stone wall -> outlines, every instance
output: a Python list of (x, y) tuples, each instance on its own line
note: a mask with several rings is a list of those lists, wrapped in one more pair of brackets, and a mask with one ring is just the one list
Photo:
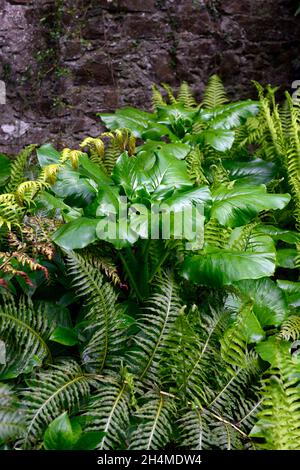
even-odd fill
[(287, 0), (46, 0), (0, 0), (0, 77), (7, 85), (7, 104), (0, 106), (0, 151), (14, 153), (27, 143), (52, 141), (58, 145), (73, 145), (86, 135), (97, 136), (100, 130), (97, 112), (111, 110), (124, 105), (136, 105), (146, 109), (150, 107), (151, 84), (163, 82), (176, 86), (183, 80), (188, 81), (199, 97), (208, 77), (216, 72), (222, 76), (231, 96), (237, 98), (256, 95), (250, 82), (253, 78), (263, 83), (279, 84), (289, 89), (293, 80), (300, 79), (299, 39), (300, 19), (293, 17), (297, 2)]

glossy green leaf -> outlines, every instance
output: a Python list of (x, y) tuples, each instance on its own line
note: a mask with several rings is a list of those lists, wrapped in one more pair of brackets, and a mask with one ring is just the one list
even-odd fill
[(140, 110), (135, 108), (130, 107), (126, 107), (118, 110), (114, 113), (104, 113), (98, 114), (108, 129), (115, 130), (121, 128), (125, 128), (130, 129), (135, 136), (141, 138), (142, 134), (148, 126), (149, 121), (154, 121), (154, 115)]
[(223, 225), (233, 227), (241, 226), (251, 221), (260, 211), (274, 209), (272, 210), (282, 209), (287, 205), (291, 198), (289, 194), (268, 194), (264, 185), (259, 186), (240, 186), (229, 189), (225, 186), (221, 186), (212, 192), (213, 204), (211, 210), (211, 218), (215, 218)]
[(5, 155), (0, 153), (0, 186), (3, 186), (7, 181), (10, 176), (10, 168), (11, 164), (9, 158)]
[(46, 450), (72, 450), (74, 445), (77, 443), (82, 433), (82, 428), (76, 420), (71, 421), (66, 411), (50, 423), (44, 435), (44, 446)]
[(236, 181), (236, 185), (241, 184), (245, 185), (266, 184), (273, 180), (276, 175), (276, 167), (274, 163), (265, 161), (258, 158), (253, 160), (248, 161), (244, 161), (224, 160), (222, 163), (223, 167), (227, 170), (229, 174), (229, 178)]
[(67, 346), (73, 346), (77, 344), (78, 342), (78, 337), (77, 333), (74, 329), (66, 327), (58, 326), (52, 333), (49, 339), (57, 343)]
[(184, 261), (181, 272), (184, 278), (196, 284), (218, 287), (244, 279), (257, 279), (273, 275), (275, 268), (275, 253), (258, 253), (230, 251), (219, 249), (210, 249), (198, 255), (188, 256)]
[(91, 202), (95, 197), (97, 192), (95, 183), (90, 179), (82, 177), (78, 171), (70, 167), (67, 166), (59, 172), (56, 183), (52, 186), (52, 190), (57, 196), (62, 198), (66, 204), (77, 207), (83, 207)]
[(68, 251), (71, 250), (83, 248), (96, 241), (97, 239), (96, 229), (99, 221), (99, 219), (93, 219), (81, 217), (66, 224), (61, 227), (53, 234), (52, 239), (54, 242), (62, 248)]
[(296, 282), (285, 280), (279, 280), (281, 279), (277, 280), (277, 284), (279, 287), (284, 293), (286, 297), (287, 301), (290, 306), (296, 307), (300, 307), (300, 282)]
[(235, 137), (235, 133), (233, 131), (220, 129), (209, 129), (201, 132), (201, 139), (204, 139), (205, 144), (211, 146), (216, 150), (222, 152), (226, 152), (224, 151), (230, 150), (234, 142)]
[(37, 155), (39, 163), (41, 167), (44, 167), (51, 164), (57, 164), (60, 157), (60, 153), (54, 148), (52, 144), (48, 143), (44, 145), (37, 149)]
[(283, 249), (278, 249), (276, 255), (276, 263), (278, 267), (280, 267), (290, 269), (296, 269), (295, 262), (298, 254), (296, 249), (290, 248), (281, 248)]

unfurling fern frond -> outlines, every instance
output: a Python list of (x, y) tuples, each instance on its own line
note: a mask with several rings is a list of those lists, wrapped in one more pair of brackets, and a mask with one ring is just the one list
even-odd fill
[(84, 139), (82, 143), (80, 145), (81, 149), (87, 147), (89, 150), (90, 158), (92, 162), (98, 164), (106, 173), (106, 169), (104, 164), (103, 161), (105, 153), (105, 145), (103, 141), (99, 138), (95, 138), (89, 137), (85, 139)]
[(97, 266), (93, 265), (93, 259), (79, 255), (78, 253), (70, 252), (68, 255), (68, 261), (70, 268), (70, 273), (73, 278), (73, 285), (79, 295), (87, 297), (88, 312), (85, 319), (87, 323), (85, 331), (90, 337), (85, 343), (82, 350), (82, 360), (89, 370), (100, 372), (103, 368), (109, 364), (115, 368), (118, 367), (118, 361), (115, 355), (120, 347), (120, 338), (121, 330), (120, 326), (119, 309), (117, 306), (117, 297), (111, 284), (105, 281)]
[(137, 412), (136, 417), (138, 419), (139, 423), (136, 429), (132, 433), (130, 441), (130, 449), (135, 450), (151, 450), (164, 449), (170, 440), (172, 435), (172, 421), (175, 410), (176, 409), (174, 397), (168, 395), (163, 392), (148, 392), (144, 397), (145, 402)]
[(156, 85), (152, 85), (152, 108), (154, 112), (156, 111), (159, 106), (165, 106), (166, 104), (161, 93)]
[(23, 150), (13, 162), (10, 168), (10, 177), (9, 181), (3, 190), (7, 193), (14, 193), (17, 188), (25, 179), (25, 171), (28, 159), (37, 146), (35, 145), (29, 145)]
[(228, 102), (228, 100), (226, 92), (222, 82), (218, 75), (213, 75), (209, 80), (207, 85), (204, 91), (202, 102), (203, 107), (208, 108), (214, 108), (222, 105)]
[(32, 201), (39, 191), (43, 190), (43, 189), (47, 188), (48, 184), (44, 181), (38, 180), (34, 181), (27, 181), (22, 183), (16, 188), (15, 195), (16, 201), (17, 201), (19, 205), (28, 204)]
[(60, 163), (63, 164), (69, 161), (74, 169), (78, 169), (79, 163), (79, 158), (84, 154), (82, 151), (78, 150), (72, 150), (68, 148), (66, 148), (62, 150), (61, 154)]
[(122, 443), (129, 424), (130, 414), (129, 410), (131, 398), (129, 383), (125, 379), (120, 385), (111, 379), (111, 383), (105, 382), (99, 382), (99, 390), (96, 395), (91, 396), (85, 415), (88, 420), (87, 431), (96, 431), (105, 433), (101, 441), (97, 447), (100, 450), (113, 450)]
[(51, 422), (63, 412), (67, 411), (71, 414), (72, 412), (77, 411), (80, 405), (90, 394), (90, 390), (91, 378), (85, 374), (77, 363), (73, 360), (68, 359), (54, 365), (48, 370), (39, 372), (36, 376), (30, 380), (28, 389), (23, 392), (23, 401), (22, 399), (24, 421), (26, 425), (26, 433), (24, 437), (24, 447), (27, 448), (35, 445), (42, 436), (43, 432), (49, 423)]
[(105, 151), (104, 160), (104, 164), (107, 171), (110, 175), (121, 152), (122, 153), (127, 149), (129, 157), (130, 156), (134, 155), (135, 151), (136, 138), (131, 132), (130, 130), (125, 128), (126, 129), (118, 129), (113, 132), (107, 132), (102, 134), (102, 137), (108, 137), (110, 140), (108, 145)]
[(0, 307), (0, 339), (4, 342), (6, 349), (6, 359), (5, 364), (0, 367), (0, 379), (13, 377), (32, 370), (34, 366), (40, 366), (45, 359), (51, 359), (51, 354), (46, 342), (51, 332), (51, 328), (43, 309), (42, 304), (36, 309), (30, 301), (21, 299), (17, 305), (12, 297), (4, 301), (4, 305)]
[(173, 104), (177, 104), (178, 102), (175, 97), (172, 89), (168, 84), (164, 83), (162, 85), (166, 92), (170, 103)]
[(192, 92), (191, 89), (187, 83), (184, 80), (180, 86), (177, 97), (177, 101), (182, 104), (184, 105), (184, 107), (188, 109), (197, 106), (197, 104), (195, 100)]
[(11, 440), (19, 437), (23, 434), (25, 430), (22, 413), (19, 404), (18, 400), (13, 390), (9, 385), (0, 382), (0, 442), (7, 442)]
[(157, 281), (156, 287), (156, 291), (150, 298), (147, 304), (146, 312), (141, 317), (138, 321), (140, 332), (135, 336), (136, 349), (131, 352), (130, 359), (133, 370), (138, 376), (140, 380), (151, 384), (159, 382), (159, 371), (164, 349), (169, 335), (182, 308), (178, 294), (178, 289), (170, 274), (166, 274), (163, 278)]
[(266, 372), (262, 390), (262, 407), (258, 414), (258, 421), (251, 433), (251, 436), (259, 438), (259, 442), (258, 446), (268, 450), (300, 450), (300, 389), (299, 385), (300, 369), (299, 362), (293, 360), (290, 350), (290, 343), (276, 338), (272, 345), (273, 355), (272, 365)]

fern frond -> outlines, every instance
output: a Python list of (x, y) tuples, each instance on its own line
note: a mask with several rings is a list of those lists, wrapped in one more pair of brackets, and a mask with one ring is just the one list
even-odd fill
[(28, 146), (24, 148), (11, 165), (10, 170), (10, 177), (9, 181), (5, 187), (4, 191), (7, 193), (13, 193), (17, 188), (25, 179), (25, 171), (28, 160), (33, 151), (36, 149), (37, 145), (33, 144)]
[(24, 418), (26, 425), (26, 433), (24, 437), (24, 447), (27, 448), (33, 447), (41, 437), (47, 425), (63, 412), (67, 410), (70, 414), (78, 409), (81, 403), (89, 396), (91, 379), (83, 372), (78, 364), (73, 360), (68, 359), (52, 366), (49, 370), (39, 372), (36, 377), (31, 379), (29, 383), (29, 388), (23, 392), (23, 399), (22, 403), (23, 407)]
[(187, 109), (197, 106), (197, 104), (195, 100), (192, 92), (191, 89), (187, 83), (184, 80), (180, 86), (179, 91), (177, 97), (177, 101), (182, 104)]
[(0, 378), (6, 378), (13, 377), (30, 370), (37, 365), (41, 365), (45, 359), (51, 360), (51, 354), (46, 342), (51, 332), (51, 328), (44, 313), (42, 305), (37, 308), (34, 307), (30, 301), (26, 301), (22, 298), (17, 305), (12, 296), (4, 301), (4, 305), (0, 307), (0, 337), (6, 346), (6, 363), (0, 367)]
[(152, 108), (154, 112), (156, 111), (159, 106), (165, 106), (166, 104), (161, 93), (156, 85), (152, 85)]
[(18, 400), (13, 390), (9, 385), (0, 382), (0, 442), (6, 442), (10, 440), (15, 439), (19, 437), (24, 433), (25, 429), (23, 422), (23, 418), (21, 410), (20, 411)]
[(85, 320), (89, 323), (84, 332), (90, 333), (90, 338), (85, 344), (82, 351), (82, 360), (89, 370), (100, 372), (108, 363), (109, 358), (116, 369), (118, 365), (115, 357), (114, 362), (110, 356), (114, 356), (119, 349), (121, 329), (120, 328), (119, 310), (116, 303), (117, 297), (111, 284), (105, 281), (97, 266), (94, 266), (92, 257), (84, 257), (73, 251), (68, 254), (68, 262), (70, 269), (70, 273), (73, 278), (73, 285), (76, 290), (78, 295), (84, 296), (88, 299), (87, 303), (88, 309)]
[(295, 341), (300, 338), (300, 317), (295, 315), (291, 315), (287, 320), (282, 323), (279, 334), (278, 336), (283, 339), (286, 340), (290, 340)]
[(208, 108), (214, 108), (218, 106), (222, 105), (228, 102), (227, 94), (223, 85), (222, 81), (218, 75), (213, 75), (209, 80), (207, 85), (204, 91), (202, 102), (203, 107)]
[(228, 242), (231, 233), (231, 229), (223, 226), (215, 219), (210, 219), (207, 223), (204, 228), (204, 238), (205, 246), (213, 247), (218, 248), (225, 248)]
[(178, 102), (175, 97), (173, 93), (173, 91), (171, 87), (167, 84), (166, 83), (162, 83), (163, 88), (164, 88), (167, 93), (168, 98), (170, 103), (173, 104), (178, 104)]
[(159, 382), (159, 373), (160, 363), (166, 343), (168, 337), (182, 308), (178, 294), (178, 289), (170, 274), (166, 274), (163, 278), (157, 281), (156, 286), (156, 291), (150, 298), (147, 304), (146, 313), (137, 321), (141, 331), (135, 336), (136, 350), (131, 352), (130, 358), (134, 372), (138, 375), (139, 379), (148, 383), (155, 383)]
[(17, 201), (19, 205), (28, 204), (32, 201), (39, 191), (40, 191), (48, 187), (48, 184), (44, 181), (40, 180), (37, 180), (33, 181), (27, 181), (22, 183), (16, 188), (15, 195), (16, 201)]
[(172, 419), (175, 412), (175, 399), (162, 392), (148, 392), (144, 397), (145, 402), (135, 415), (139, 422), (137, 427), (132, 433), (130, 441), (130, 450), (151, 450), (164, 449), (167, 444), (170, 440), (172, 435)]
[(274, 359), (271, 367), (267, 370), (261, 393), (263, 399), (262, 403), (262, 407), (258, 414), (258, 421), (251, 433), (252, 437), (257, 437), (265, 442), (257, 444), (262, 448), (268, 450), (300, 450), (300, 392), (299, 381), (300, 373), (299, 362), (293, 360), (290, 350), (290, 343), (278, 339), (273, 342), (273, 349)]
[(212, 440), (211, 435), (211, 431), (209, 425), (201, 408), (194, 406), (192, 410), (187, 410), (178, 422), (179, 436), (178, 443), (180, 447), (191, 450), (201, 450), (210, 448)]
[(2, 194), (0, 197), (0, 227), (7, 227), (10, 231), (13, 226), (19, 226), (20, 224), (23, 213), (22, 209), (17, 202), (15, 196), (12, 194)]
[(79, 163), (79, 158), (84, 154), (82, 151), (78, 150), (72, 150), (68, 148), (66, 148), (62, 150), (60, 159), (60, 163), (63, 164), (69, 161), (74, 169), (78, 169)]
[(99, 390), (96, 395), (91, 396), (85, 415), (88, 420), (87, 431), (92, 431), (103, 432), (106, 433), (97, 447), (100, 450), (115, 450), (124, 440), (125, 433), (129, 424), (130, 415), (129, 411), (130, 407), (130, 387), (125, 379), (121, 384), (115, 383), (105, 383), (105, 381), (99, 383)]
[(209, 182), (208, 181), (205, 176), (202, 166), (203, 157), (202, 153), (199, 148), (199, 146), (197, 146), (187, 155), (186, 160), (188, 173), (190, 177), (193, 182), (199, 185), (202, 184), (206, 184)]

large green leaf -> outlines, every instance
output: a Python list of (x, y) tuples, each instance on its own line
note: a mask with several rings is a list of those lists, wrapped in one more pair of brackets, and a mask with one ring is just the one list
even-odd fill
[(10, 166), (11, 164), (9, 159), (6, 155), (2, 154), (0, 154), (0, 186), (3, 186), (6, 182), (8, 179), (10, 175)]
[(80, 156), (79, 163), (79, 167), (78, 171), (81, 175), (86, 177), (92, 179), (100, 185), (106, 184), (105, 185), (113, 184), (112, 180), (111, 179), (100, 167), (100, 166), (94, 163), (90, 160), (86, 154), (84, 154)]
[(282, 229), (281, 228), (270, 225), (264, 224), (258, 225), (255, 229), (261, 233), (266, 234), (272, 237), (275, 241), (280, 240), (286, 243), (291, 244), (295, 244), (300, 243), (300, 233), (295, 231)]
[(245, 279), (257, 279), (273, 275), (275, 267), (275, 253), (265, 253), (243, 252), (233, 251), (218, 249), (207, 249), (202, 254), (190, 256), (186, 258), (183, 264), (181, 272), (184, 277), (193, 283), (217, 287)]
[(126, 107), (118, 110), (114, 113), (103, 113), (99, 114), (101, 119), (109, 130), (115, 130), (121, 128), (125, 128), (130, 129), (135, 136), (141, 138), (143, 133), (148, 126), (149, 121), (154, 121), (155, 117), (153, 114), (147, 113), (135, 108), (130, 107)]
[(54, 148), (52, 144), (48, 143), (37, 149), (37, 155), (39, 163), (41, 167), (44, 167), (51, 164), (57, 164), (60, 157), (60, 153)]
[(66, 224), (61, 227), (53, 234), (52, 239), (54, 242), (62, 248), (68, 251), (83, 248), (87, 246), (97, 240), (96, 229), (100, 219), (93, 219), (81, 217)]
[(288, 306), (284, 295), (281, 289), (270, 279), (264, 278), (265, 279), (247, 280), (242, 280), (234, 284), (242, 295), (243, 298), (249, 300), (253, 303), (253, 311), (263, 327), (271, 325), (277, 326), (285, 319), (288, 314)]
[[(249, 117), (254, 116), (258, 113), (259, 109), (259, 103), (249, 100), (229, 104), (225, 105), (221, 108), (218, 109), (217, 116), (213, 114), (209, 122), (210, 127), (217, 129), (231, 129), (235, 128), (239, 126)], [(207, 112), (205, 117), (208, 117)], [(212, 114), (214, 111), (212, 109)]]
[(277, 284), (284, 293), (286, 298), (289, 305), (295, 307), (300, 307), (300, 282), (296, 282), (285, 280), (277, 280)]
[(201, 139), (204, 139), (205, 144), (208, 145), (221, 152), (226, 152), (224, 151), (230, 150), (234, 142), (235, 136), (234, 131), (221, 129), (210, 129), (203, 131), (200, 135)]
[(259, 186), (238, 186), (230, 189), (225, 186), (221, 186), (212, 192), (213, 204), (211, 210), (211, 218), (215, 218), (223, 225), (233, 227), (237, 227), (245, 224), (251, 221), (260, 211), (274, 209), (282, 209), (287, 205), (291, 198), (289, 194), (268, 194), (265, 185), (261, 185)]
[(276, 253), (276, 263), (278, 267), (280, 267), (290, 269), (296, 269), (296, 267), (295, 263), (298, 253), (296, 249), (297, 248), (281, 248), (283, 249), (278, 249)]
[(96, 186), (93, 180), (86, 178), (82, 177), (78, 171), (74, 169), (69, 166), (66, 166), (59, 172), (56, 183), (52, 187), (53, 192), (58, 196), (64, 199), (64, 202), (68, 205), (78, 207), (83, 207), (92, 202), (96, 195), (97, 191)]
[(242, 161), (226, 160), (222, 161), (223, 167), (228, 171), (230, 180), (236, 180), (236, 184), (241, 184), (245, 185), (266, 184), (273, 180), (276, 175), (276, 168), (275, 164), (271, 162), (267, 162), (261, 159), (257, 158), (249, 161)]

